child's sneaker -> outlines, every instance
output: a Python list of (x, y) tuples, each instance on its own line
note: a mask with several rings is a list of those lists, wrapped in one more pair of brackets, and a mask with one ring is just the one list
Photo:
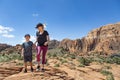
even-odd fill
[(37, 66), (37, 67), (36, 71), (40, 71), (40, 66)]
[(35, 71), (33, 70), (35, 69), (31, 68), (31, 72)]
[(27, 69), (26, 70), (25, 68), (24, 73), (27, 73)]

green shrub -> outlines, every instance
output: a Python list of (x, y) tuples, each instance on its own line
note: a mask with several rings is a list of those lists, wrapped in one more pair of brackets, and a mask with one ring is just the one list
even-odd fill
[(18, 63), (15, 65), (19, 66), (23, 66), (23, 63)]
[(115, 80), (113, 75), (111, 74), (110, 76), (109, 74), (106, 78), (106, 80)]
[(48, 55), (49, 58), (53, 58), (59, 56), (59, 57), (63, 56), (63, 55), (60, 49), (56, 48), (56, 49), (49, 50), (47, 55)]
[(120, 64), (120, 57), (114, 57), (113, 60), (114, 63), (119, 64)]
[(33, 61), (36, 57), (36, 53), (33, 53), (33, 57), (32, 55)]
[(76, 59), (76, 55), (73, 53), (74, 54), (69, 54), (69, 57), (72, 59)]
[(102, 69), (112, 69), (112, 67), (110, 66), (106, 66), (102, 67)]
[(79, 64), (78, 67), (85, 67), (85, 65), (81, 64)]
[(106, 70), (102, 70), (101, 73), (102, 74), (105, 76), (106, 76), (106, 80), (114, 80), (114, 76), (113, 76), (112, 72)]
[(78, 60), (80, 63), (81, 64), (86, 66), (90, 66), (89, 65), (92, 61), (92, 59), (91, 58), (79, 57)]
[(21, 55), (16, 53), (12, 53), (10, 54), (3, 54), (5, 55), (1, 54), (0, 55), (0, 62), (7, 62), (13, 60), (23, 60), (23, 56), (22, 58)]
[(57, 54), (55, 53), (48, 53), (48, 57), (51, 58), (57, 57)]
[(54, 67), (60, 67), (60, 64), (55, 64)]
[(114, 64), (115, 63), (119, 65), (120, 63), (120, 57), (118, 56), (111, 57), (109, 56), (106, 57), (102, 55), (98, 55), (100, 56), (89, 56), (88, 59), (92, 58), (91, 59), (91, 61), (102, 63), (107, 63)]
[(106, 70), (102, 70), (101, 73), (102, 74), (105, 76), (111, 75), (112, 73), (111, 72)]
[(59, 60), (61, 61), (61, 64), (66, 63), (67, 63), (67, 60), (63, 59)]
[(116, 56), (112, 58), (111, 57), (107, 57), (105, 60), (106, 63), (115, 64), (113, 63), (120, 64), (120, 57), (116, 57)]
[(105, 61), (103, 57), (94, 57), (93, 60), (95, 62), (104, 63)]

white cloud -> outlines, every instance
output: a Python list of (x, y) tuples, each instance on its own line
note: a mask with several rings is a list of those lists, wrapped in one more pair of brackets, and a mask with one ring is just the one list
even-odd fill
[(34, 42), (36, 41), (36, 37), (35, 36), (31, 36), (30, 40)]
[(1, 25), (0, 26), (0, 33), (6, 33), (11, 32), (15, 29), (9, 27), (5, 27)]
[(46, 27), (47, 29), (47, 24), (43, 24), (45, 29)]
[(1, 25), (0, 26), (0, 35), (7, 38), (14, 38), (15, 36), (11, 34), (9, 33), (15, 30), (14, 29), (10, 27), (5, 27)]
[(56, 38), (50, 37), (50, 40), (54, 40)]
[(5, 30), (0, 30), (0, 34), (7, 34), (9, 32)]
[(1, 36), (8, 38), (14, 38), (16, 36), (9, 34), (4, 34)]
[(25, 42), (24, 36), (22, 39), (22, 43)]
[(38, 17), (40, 15), (37, 13), (33, 13), (32, 16), (34, 17)]

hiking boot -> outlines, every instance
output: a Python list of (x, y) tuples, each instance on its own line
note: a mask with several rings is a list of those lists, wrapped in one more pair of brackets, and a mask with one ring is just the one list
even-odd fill
[(40, 71), (40, 66), (37, 66), (37, 67), (36, 71)]
[(31, 72), (35, 71), (34, 70), (31, 66)]
[(45, 70), (46, 69), (42, 68), (41, 71), (44, 72)]
[(26, 70), (25, 68), (24, 73), (27, 73), (27, 69)]

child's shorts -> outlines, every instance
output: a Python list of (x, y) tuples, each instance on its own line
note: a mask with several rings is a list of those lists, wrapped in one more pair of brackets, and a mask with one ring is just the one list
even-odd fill
[(24, 56), (24, 62), (32, 62), (32, 55), (26, 56), (25, 54)]

